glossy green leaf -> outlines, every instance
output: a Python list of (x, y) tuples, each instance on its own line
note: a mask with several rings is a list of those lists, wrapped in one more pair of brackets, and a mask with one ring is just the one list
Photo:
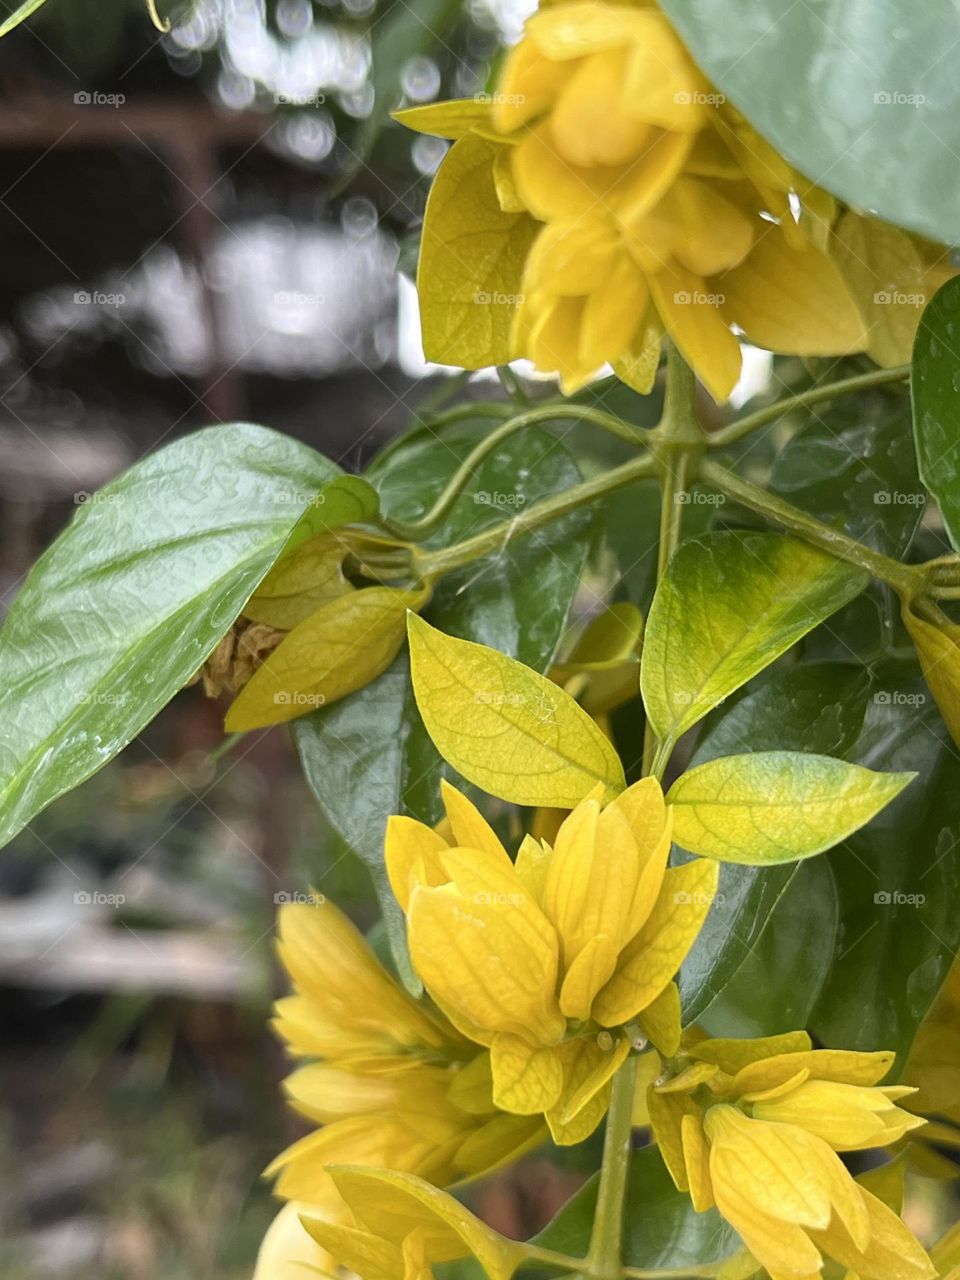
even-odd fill
[[(294, 722), (294, 735), (307, 778), (329, 820), (368, 866), (377, 886), (398, 963), (404, 964), (404, 925), (383, 871), (383, 838), (388, 814), (407, 813), (433, 824), (442, 814), (439, 792), (441, 776), (457, 777), (439, 757), (416, 711), (405, 650), (379, 680), (331, 707)], [(582, 576), (592, 523), (588, 512), (576, 512), (529, 538), (506, 539), (500, 551), (439, 581), (423, 617), (449, 634), (487, 644), (542, 672), (549, 669), (564, 632), (569, 607)], [(484, 460), (429, 545), (444, 546), (501, 523), (506, 531), (516, 510), (578, 482), (579, 473), (569, 454), (549, 433), (534, 429), (506, 442)], [(381, 495), (383, 509), (403, 521), (421, 517), (488, 426), (467, 423), (437, 435), (421, 432), (391, 445), (368, 473)]]
[(273, 563), (291, 529), (311, 497), (338, 469), (310, 448), (261, 427), (238, 424), (210, 428), (177, 441), (144, 459), (84, 502), (71, 523), (31, 571), (0, 634), (0, 711), (5, 727), (0, 756), (0, 842), (5, 842), (50, 801), (80, 783), (118, 753), (196, 671), (239, 614), (244, 602)]
[[(739, 1238), (714, 1208), (702, 1214), (693, 1209), (689, 1195), (676, 1189), (664, 1164), (659, 1149), (652, 1145), (632, 1152), (625, 1196), (626, 1206), (623, 1245), (624, 1266), (638, 1269), (657, 1268), (682, 1271), (687, 1268), (722, 1262), (741, 1248)], [(532, 1241), (537, 1245), (578, 1257), (586, 1256), (597, 1202), (598, 1178), (596, 1174), (561, 1210), (551, 1223)]]
[(916, 769), (918, 779), (868, 826), (829, 856), (839, 891), (841, 929), (830, 975), (814, 1014), (810, 1028), (828, 1045), (860, 1050), (895, 1049), (901, 1070), (918, 1026), (935, 999), (960, 945), (960, 770), (936, 708), (911, 663), (889, 667), (872, 695), (864, 728), (850, 755), (860, 763), (876, 770)]
[(25, 0), (0, 26), (0, 37), (7, 35), (40, 8), (47, 0)]
[(714, 534), (680, 547), (658, 588), (648, 617), (641, 669), (641, 687), (648, 716), (661, 742), (673, 743), (687, 729), (865, 587), (868, 575), (803, 543), (779, 534), (728, 532)]
[(315, 536), (346, 525), (369, 522), (377, 516), (379, 509), (379, 496), (369, 482), (362, 477), (351, 475), (340, 475), (323, 487), (313, 498), (298, 521), (291, 534), (286, 548), (288, 552)]
[(914, 347), (912, 385), (915, 442), (921, 478), (937, 501), (952, 545), (960, 550), (960, 389), (960, 277), (948, 282), (940, 289), (922, 315)]
[(777, 456), (771, 477), (771, 488), (794, 505), (884, 554), (900, 559), (909, 548), (924, 510), (925, 494), (918, 475), (916, 456), (911, 437), (909, 398), (904, 389), (861, 394), (812, 411), (806, 424), (795, 434)]
[(838, 929), (837, 890), (828, 859), (819, 858), (801, 864), (766, 921), (759, 938), (720, 995), (697, 1020), (712, 1036), (744, 1038), (782, 1034), (805, 1026), (825, 983), (833, 960)]
[(915, 778), (912, 772), (876, 772), (827, 756), (796, 752), (775, 751), (721, 757), (685, 771), (669, 790), (667, 799), (673, 810), (674, 841), (693, 854), (746, 865), (766, 866), (810, 857), (832, 847), (867, 823)]
[[(869, 679), (862, 669), (842, 663), (819, 663), (771, 672), (757, 687), (713, 714), (691, 763), (695, 765), (747, 749), (808, 751), (844, 757), (860, 735), (869, 696)], [(798, 870), (796, 864), (758, 868), (723, 863), (715, 904), (681, 970), (680, 987), (686, 1020), (695, 1020), (730, 981), (758, 943)]]
[(436, 748), (463, 776), (487, 793), (520, 805), (572, 808), (601, 782), (608, 800), (625, 787), (622, 768), (612, 744), (588, 714), (558, 685), (521, 663), (489, 647), (451, 637), (412, 615), (408, 621), (412, 679), (418, 709)]
[(960, 153), (960, 91), (950, 58), (944, 55), (945, 34), (957, 30), (954, 0), (926, 0), (921, 6), (905, 5), (902, 0), (819, 0), (814, 4), (783, 5), (782, 0), (663, 0), (663, 6), (705, 73), (766, 138), (809, 179), (857, 207), (876, 211), (885, 218), (952, 245), (960, 236), (952, 169), (943, 157)]

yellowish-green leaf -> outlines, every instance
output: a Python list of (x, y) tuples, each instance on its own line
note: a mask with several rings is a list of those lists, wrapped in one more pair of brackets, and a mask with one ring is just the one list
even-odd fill
[(955, 743), (960, 744), (960, 627), (943, 615), (935, 622), (922, 617), (904, 601), (902, 612), (903, 621), (914, 643), (926, 681)]
[(647, 714), (660, 741), (672, 745), (681, 734), (813, 628), (862, 591), (869, 580), (868, 575), (802, 542), (778, 534), (730, 532), (718, 533), (684, 545), (674, 556), (657, 590), (647, 622), (641, 668), (641, 685)]
[(413, 615), (409, 620), (412, 680), (417, 704), (425, 726), (438, 750), (464, 777), (489, 793), (518, 804), (570, 809), (601, 782), (609, 799), (625, 788), (622, 766), (609, 740), (576, 702), (557, 685), (517, 661), (482, 645), (449, 637)]
[(35, 12), (44, 4), (47, 0), (25, 0), (0, 26), (0, 37), (4, 36), (14, 29)]
[(616, 602), (592, 620), (581, 635), (568, 659), (553, 669), (557, 674), (568, 675), (583, 671), (606, 670), (636, 658), (639, 652), (643, 634), (643, 615), (633, 602)]
[(777, 751), (717, 758), (686, 772), (674, 783), (666, 797), (673, 813), (673, 832), (676, 843), (691, 852), (719, 860), (750, 865), (770, 865), (809, 857), (836, 845), (873, 818), (917, 775), (910, 773), (880, 773), (827, 756)]
[(405, 611), (420, 608), (425, 603), (426, 593), (374, 586), (330, 601), (293, 629), (235, 699), (226, 717), (226, 727), (229, 732), (248, 730), (292, 719), (335, 701), (370, 683), (389, 666), (403, 642)]
[(927, 280), (925, 268), (915, 241), (904, 230), (881, 221), (847, 211), (834, 230), (833, 255), (841, 267), (862, 313), (868, 322), (869, 354), (881, 366), (889, 367), (910, 362), (920, 313), (933, 291)]
[(278, 562), (262, 582), (244, 608), (244, 615), (254, 621), (266, 624), (280, 630), (292, 630), (318, 610), (321, 606), (355, 590), (343, 575), (344, 545), (333, 537), (320, 535), (302, 544)]
[(300, 544), (317, 535), (350, 524), (358, 524), (373, 520), (379, 512), (379, 495), (370, 483), (362, 477), (342, 474), (324, 486), (310, 501), (291, 533), (284, 551), (291, 551)]
[(428, 359), (472, 369), (508, 362), (518, 354), (511, 340), (512, 320), (519, 304), (525, 260), (540, 226), (527, 214), (506, 212), (500, 207), (493, 169), (498, 145), (470, 132), (453, 145), (436, 174), (427, 203), (418, 268), (418, 283), (424, 350)]
[(419, 133), (455, 140), (460, 138), (470, 131), (489, 126), (490, 104), (481, 95), (475, 98), (457, 99), (432, 103), (420, 106), (406, 108), (393, 113), (393, 118), (406, 127)]
[(146, 0), (146, 7), (151, 20), (156, 29), (162, 33), (167, 34), (171, 29), (171, 19), (161, 19), (157, 7), (156, 0)]

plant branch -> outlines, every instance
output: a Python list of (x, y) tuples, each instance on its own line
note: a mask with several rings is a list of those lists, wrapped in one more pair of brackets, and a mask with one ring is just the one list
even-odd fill
[(450, 547), (426, 551), (412, 549), (416, 576), (428, 578), (447, 573), (503, 548), (514, 539), (544, 526), (572, 511), (587, 505), (638, 480), (654, 474), (654, 459), (649, 456), (643, 456), (538, 502), (508, 522), (501, 523)]
[(614, 1076), (607, 1119), (599, 1187), (587, 1268), (588, 1274), (596, 1280), (620, 1280), (623, 1274), (622, 1243), (625, 1193), (630, 1161), (633, 1107), (636, 1078), (636, 1058), (629, 1056)]
[(797, 408), (808, 407), (862, 390), (909, 379), (911, 368), (908, 364), (894, 368), (874, 370), (826, 384), (820, 385), (782, 399), (773, 404), (741, 418), (708, 435), (708, 443), (711, 448), (723, 448), (737, 442), (751, 432), (780, 418)]
[(416, 541), (430, 532), (447, 514), (481, 462), (513, 434), (529, 426), (553, 420), (574, 419), (592, 424), (615, 435), (635, 446), (644, 446), (647, 434), (609, 413), (588, 407), (569, 404), (549, 404), (532, 408), (512, 417), (482, 439), (462, 462), (428, 512), (418, 520), (408, 522), (382, 517), (381, 525), (395, 536)]
[(880, 553), (739, 476), (731, 470), (707, 458), (700, 467), (700, 477), (749, 509), (782, 526), (837, 558), (853, 564), (902, 593), (913, 596), (926, 583), (922, 568), (904, 564)]

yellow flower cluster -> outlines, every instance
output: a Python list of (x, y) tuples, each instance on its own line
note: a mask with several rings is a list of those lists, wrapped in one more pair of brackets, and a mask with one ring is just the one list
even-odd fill
[(545, 1115), (556, 1143), (579, 1143), (595, 1129), (607, 1109), (610, 1081), (638, 1036), (649, 1038), (669, 1052), (679, 1044), (679, 998), (673, 978), (700, 929), (716, 890), (718, 864), (700, 859), (667, 869), (671, 824), (659, 783), (650, 777), (627, 789), (605, 808), (594, 796), (583, 800), (560, 825), (554, 845), (526, 836), (513, 862), (490, 826), (466, 796), (444, 783), (447, 829), (444, 835), (410, 818), (392, 817), (387, 829), (386, 862), (394, 892), (406, 913), (411, 960), (435, 1003), (470, 1042), (489, 1047), (494, 1103), (500, 1110), (521, 1115)]
[(670, 1071), (649, 1082), (645, 1101), (650, 1124), (676, 1186), (688, 1191), (698, 1212), (716, 1206), (772, 1280), (811, 1280), (820, 1275), (826, 1254), (863, 1280), (930, 1280), (937, 1271), (898, 1215), (853, 1179), (836, 1153), (886, 1146), (924, 1123), (896, 1105), (915, 1091), (909, 1087), (877, 1087), (892, 1065), (893, 1054), (814, 1050), (805, 1032), (749, 1041), (691, 1037)]
[[(542, 1119), (501, 1115), (493, 1103), (489, 1055), (464, 1038), (441, 1015), (411, 999), (385, 971), (351, 922), (332, 904), (318, 899), (317, 903), (284, 905), (279, 915), (281, 957), (296, 991), (277, 1002), (275, 1026), (293, 1056), (311, 1060), (294, 1071), (285, 1084), (294, 1109), (321, 1127), (286, 1149), (266, 1172), (278, 1175), (276, 1192), (311, 1215), (337, 1218), (344, 1208), (325, 1167), (339, 1162), (407, 1171), (442, 1186), (473, 1177), (515, 1159), (546, 1136)], [(301, 1245), (305, 1239), (290, 1212), (281, 1217), (270, 1247), (288, 1252), (288, 1232)]]
[[(922, 302), (950, 272), (942, 249), (846, 209), (794, 170), (702, 76), (669, 21), (652, 3), (570, 0), (542, 8), (528, 20), (523, 38), (506, 58), (493, 92), (480, 103), (448, 103), (401, 112), (398, 118), (413, 128), (458, 139), (439, 170), (427, 208), (419, 279), (425, 348), (430, 358), (473, 367), (524, 356), (543, 372), (557, 372), (568, 395), (591, 379), (605, 363), (642, 392), (650, 388), (664, 332), (668, 334), (718, 402), (727, 399), (739, 377), (742, 356), (735, 331), (773, 352), (811, 356), (867, 351), (883, 364), (907, 361)], [(491, 322), (476, 304), (498, 305), (507, 315)]]

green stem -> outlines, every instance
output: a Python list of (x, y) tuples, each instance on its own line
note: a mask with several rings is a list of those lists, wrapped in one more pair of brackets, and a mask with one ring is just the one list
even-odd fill
[(751, 510), (782, 526), (834, 556), (858, 567), (902, 593), (913, 595), (924, 585), (925, 577), (921, 568), (904, 564), (879, 553), (737, 475), (727, 468), (707, 458), (701, 465), (700, 477)]
[(815, 387), (780, 400), (773, 404), (746, 416), (708, 435), (708, 441), (711, 448), (723, 448), (737, 442), (749, 433), (784, 416), (795, 409), (807, 407), (862, 390), (909, 379), (911, 368), (908, 364), (888, 369), (878, 369)]
[(587, 505), (608, 494), (654, 474), (655, 463), (652, 457), (643, 456), (538, 502), (508, 522), (500, 523), (450, 547), (429, 551), (413, 550), (416, 575), (425, 578), (447, 573), (503, 548), (515, 538), (538, 529), (571, 511)]
[(588, 1274), (596, 1280), (620, 1280), (623, 1274), (622, 1243), (625, 1193), (630, 1161), (633, 1111), (636, 1074), (636, 1058), (628, 1057), (614, 1076), (606, 1125), (600, 1180), (587, 1268)]
[(590, 407), (565, 404), (550, 404), (529, 409), (511, 418), (482, 439), (462, 462), (429, 511), (418, 520), (408, 522), (383, 518), (382, 526), (395, 536), (413, 540), (420, 539), (436, 526), (449, 511), (483, 459), (498, 448), (503, 441), (522, 429), (541, 422), (570, 419), (586, 422), (601, 428), (636, 446), (645, 444), (645, 434), (615, 416)]

